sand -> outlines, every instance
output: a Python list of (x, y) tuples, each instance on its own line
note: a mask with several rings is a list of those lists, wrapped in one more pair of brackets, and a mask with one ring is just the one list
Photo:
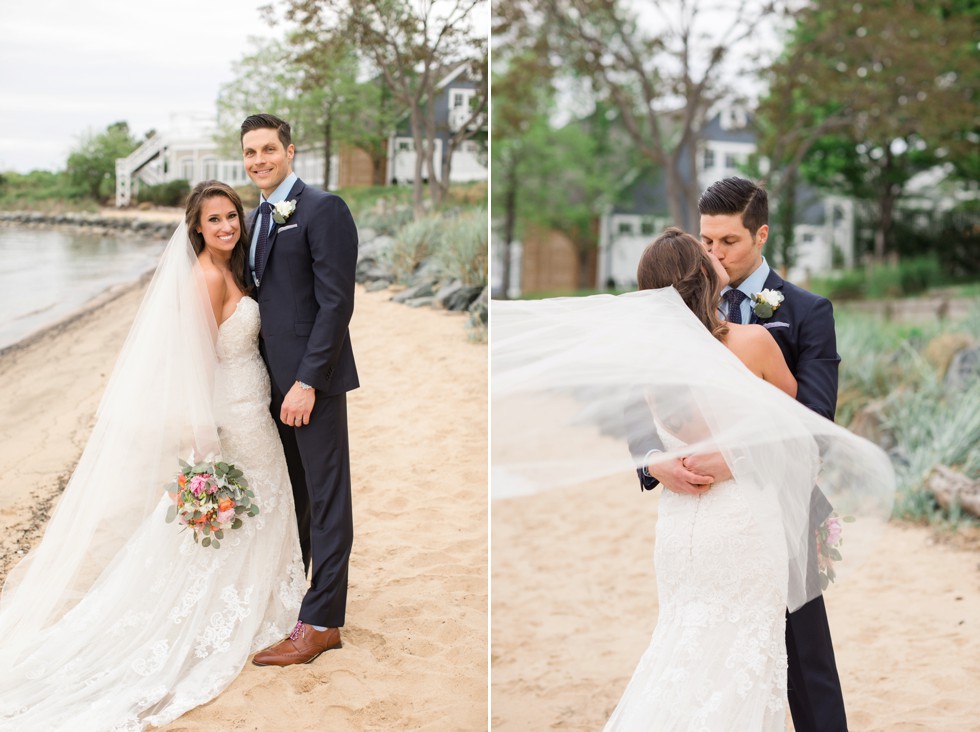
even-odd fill
[[(493, 730), (599, 730), (614, 707), (649, 640), (657, 619), (657, 597), (652, 557), (659, 492), (641, 494), (636, 481), (627, 477), (594, 485), (492, 502), (491, 719)], [(825, 594), (851, 732), (891, 732), (978, 729), (980, 707), (980, 552), (937, 540), (929, 528), (894, 523), (887, 528), (873, 558)]]
[[(355, 533), (344, 649), (324, 655), (312, 664), (283, 669), (248, 666), (223, 695), (165, 727), (169, 730), (479, 730), (487, 727), (487, 346), (467, 341), (463, 315), (393, 304), (390, 292), (357, 292), (352, 336), (362, 387), (349, 395)], [(0, 358), (0, 574), (38, 537), (49, 509), (82, 452), (103, 387), (141, 299), (144, 287), (136, 285)]]

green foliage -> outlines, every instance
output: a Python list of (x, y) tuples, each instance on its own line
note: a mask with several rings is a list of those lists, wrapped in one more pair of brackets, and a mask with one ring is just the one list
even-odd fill
[(960, 322), (947, 323), (933, 322), (922, 325), (888, 323), (841, 308), (837, 313), (838, 350), (841, 357), (838, 421), (846, 426), (862, 408), (873, 402), (878, 405), (880, 422), (896, 472), (898, 493), (895, 514), (906, 518), (936, 520), (958, 520), (956, 515), (943, 515), (923, 481), (936, 465), (946, 465), (962, 472), (974, 480), (980, 478), (980, 379), (964, 390), (955, 393), (946, 388), (943, 373), (925, 357), (927, 347), (937, 337), (946, 334), (961, 334), (974, 341), (980, 336), (980, 303), (972, 314)]
[(94, 201), (86, 197), (86, 190), (75, 185), (64, 172), (56, 172), (36, 170), (26, 174), (8, 172), (3, 174), (3, 182), (0, 186), (0, 208), (7, 210), (35, 210), (49, 212), (68, 210), (95, 210), (97, 207)]
[(921, 294), (929, 289), (946, 283), (950, 280), (943, 272), (938, 259), (932, 255), (901, 260), (897, 265), (887, 265), (871, 266), (865, 269), (848, 270), (830, 277), (812, 278), (809, 289), (834, 301), (870, 299), (897, 298)]
[(442, 216), (438, 214), (430, 214), (413, 220), (401, 227), (395, 236), (395, 242), (386, 253), (386, 260), (398, 280), (404, 283), (421, 263), (437, 251), (445, 224)]
[(436, 258), (444, 274), (451, 278), (460, 280), (464, 286), (486, 286), (488, 279), (488, 222), (486, 209), (478, 209), (471, 212), (462, 213), (445, 221), (443, 230), (438, 239)]
[(105, 200), (115, 195), (115, 160), (128, 156), (140, 144), (130, 133), (128, 123), (121, 121), (108, 126), (104, 132), (96, 134), (90, 133), (83, 136), (79, 146), (74, 149), (68, 158), (66, 166), (67, 175), (73, 185), (86, 191), (89, 196), (98, 201)]
[(137, 197), (137, 202), (147, 202), (155, 205), (175, 207), (183, 206), (187, 196), (191, 189), (188, 180), (180, 179), (151, 186), (141, 185)]

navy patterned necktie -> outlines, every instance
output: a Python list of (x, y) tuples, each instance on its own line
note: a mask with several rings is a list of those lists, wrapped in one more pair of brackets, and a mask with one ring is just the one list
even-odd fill
[(728, 302), (727, 322), (737, 324), (742, 324), (741, 304), (747, 297), (744, 293), (737, 289), (731, 289), (723, 294), (723, 298)]
[(259, 284), (262, 278), (266, 262), (269, 233), (269, 228), (272, 205), (267, 201), (262, 201), (259, 206), (259, 230), (255, 253), (255, 274), (256, 284)]

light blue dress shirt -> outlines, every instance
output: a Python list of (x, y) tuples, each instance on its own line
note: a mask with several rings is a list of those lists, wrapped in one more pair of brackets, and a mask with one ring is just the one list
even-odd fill
[[(742, 323), (747, 324), (751, 322), (751, 311), (752, 305), (751, 296), (760, 292), (764, 289), (766, 280), (771, 270), (764, 257), (760, 266), (751, 274), (736, 288), (747, 296), (740, 304)], [(720, 314), (727, 319), (728, 302), (722, 298), (719, 310)], [(722, 295), (733, 288), (727, 286), (722, 290)]]
[[(260, 194), (260, 202), (267, 201), (274, 206), (276, 204), (285, 200), (293, 186), (298, 179), (297, 175), (293, 172), (286, 177), (267, 199)], [(251, 243), (249, 257), (249, 263), (254, 279), (255, 269), (255, 251), (258, 239), (259, 228), (261, 217), (256, 215), (254, 230), (251, 239)], [(273, 222), (270, 215), (269, 226), (269, 230), (271, 233)]]

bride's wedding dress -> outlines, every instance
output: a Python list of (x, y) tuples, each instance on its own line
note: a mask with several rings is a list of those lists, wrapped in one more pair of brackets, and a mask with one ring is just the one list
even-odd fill
[[(698, 731), (751, 730), (755, 732), (785, 731), (787, 664), (785, 645), (785, 595), (778, 586), (779, 568), (763, 537), (750, 504), (744, 499), (745, 486), (728, 479), (699, 496), (681, 495), (664, 490), (659, 502), (655, 555), (659, 608), (658, 621), (651, 640), (605, 730), (611, 731), (684, 730)], [(662, 431), (665, 447), (674, 448), (684, 444)]]
[[(259, 310), (256, 302), (246, 296), (217, 331), (214, 414), (223, 459), (243, 468), (261, 512), (237, 530), (227, 530), (218, 550), (196, 544), (190, 531), (163, 519), (171, 502), (160, 485), (160, 503), (131, 531), (132, 539), (119, 551), (92, 587), (62, 618), (27, 640), (27, 653), (3, 657), (0, 672), (0, 731), (9, 732), (138, 730), (167, 723), (218, 695), (241, 671), (250, 654), (282, 638), (294, 622), (306, 588), (286, 464), (269, 408), (269, 377), (258, 352)], [(174, 473), (178, 455), (172, 457)]]

